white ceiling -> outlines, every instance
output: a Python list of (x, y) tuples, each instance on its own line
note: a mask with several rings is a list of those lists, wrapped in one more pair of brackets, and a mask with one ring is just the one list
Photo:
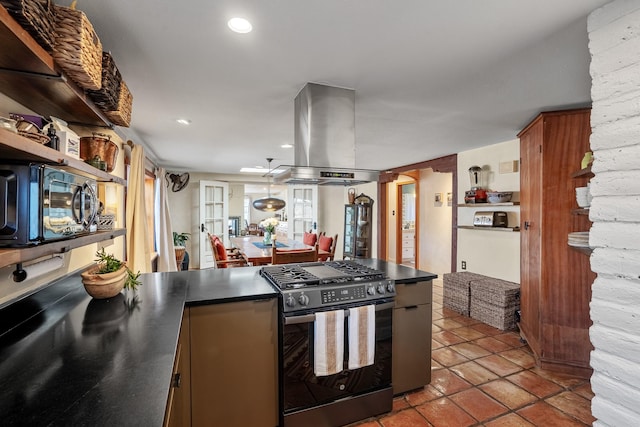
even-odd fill
[[(244, 166), (266, 165), (266, 157), (274, 157), (273, 166), (293, 163), (293, 150), (279, 147), (284, 143), (293, 143), (293, 99), (307, 81), (356, 89), (356, 167), (381, 170), (422, 161), (486, 145), (514, 139), (518, 131), (541, 110), (590, 105), (589, 55), (585, 16), (609, 0), (269, 0), (192, 0), (176, 2), (113, 0), (108, 1), (80, 1), (78, 7), (88, 15), (106, 49), (111, 52), (133, 94), (133, 118), (129, 136), (146, 147), (146, 152), (167, 170), (236, 173)], [(231, 32), (225, 22), (235, 15), (250, 19), (255, 30), (244, 35)], [(193, 120), (188, 128), (175, 122), (177, 117)]]

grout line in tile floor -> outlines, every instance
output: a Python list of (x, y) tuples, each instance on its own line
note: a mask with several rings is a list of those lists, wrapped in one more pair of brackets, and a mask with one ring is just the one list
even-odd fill
[(522, 342), (517, 331), (502, 331), (443, 307), (442, 302), (442, 280), (434, 280), (433, 288), (432, 382), (423, 388), (395, 397), (393, 404), (393, 410), (389, 413), (352, 424), (348, 427), (460, 427), (483, 426), (493, 427), (524, 426), (590, 426), (595, 420), (591, 413), (591, 400), (593, 396), (589, 380), (568, 376), (536, 367), (533, 354), (526, 344)]

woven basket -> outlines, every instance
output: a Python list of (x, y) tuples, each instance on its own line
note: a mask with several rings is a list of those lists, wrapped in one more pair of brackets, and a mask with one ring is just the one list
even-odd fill
[(100, 230), (111, 230), (114, 228), (115, 220), (115, 215), (111, 214), (103, 214), (98, 217), (97, 222), (97, 229)]
[(516, 326), (516, 312), (520, 307), (520, 285), (516, 283), (494, 278), (486, 278), (471, 281), (470, 286), (470, 316), (485, 323), (502, 330), (514, 329)]
[(102, 78), (102, 45), (90, 22), (83, 12), (65, 7), (55, 5), (55, 11), (56, 21), (54, 50), (52, 55), (55, 61), (65, 72), (68, 76), (84, 89), (97, 90), (101, 88)]
[(473, 318), (501, 330), (510, 330), (516, 328), (516, 312), (519, 308), (519, 306), (507, 306), (509, 307), (498, 306), (482, 301), (473, 301), (470, 312), (472, 318)]
[(470, 316), (470, 282), (474, 280), (479, 280), (487, 277), (475, 273), (467, 272), (457, 272), (453, 273), (447, 273), (443, 275), (443, 304), (445, 307), (457, 312), (466, 316)]
[(55, 19), (54, 6), (50, 0), (0, 0), (0, 2), (20, 25), (35, 39), (37, 43), (47, 51), (52, 53), (55, 42)]
[(122, 77), (111, 55), (107, 52), (103, 52), (102, 55), (101, 88), (96, 91), (88, 89), (87, 94), (99, 108), (102, 112), (107, 111), (117, 110), (119, 100)]
[(478, 280), (474, 280), (470, 283), (471, 301), (482, 301), (499, 306), (519, 306), (520, 302), (520, 285), (516, 283), (492, 278)]
[(115, 124), (120, 126), (129, 127), (131, 121), (132, 107), (132, 95), (127, 86), (124, 80), (121, 83), (119, 100), (117, 109), (112, 111), (106, 111), (105, 114), (110, 121)]

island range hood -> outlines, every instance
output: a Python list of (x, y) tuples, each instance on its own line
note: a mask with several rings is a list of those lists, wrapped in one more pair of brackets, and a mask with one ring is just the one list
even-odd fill
[(279, 184), (302, 184), (351, 186), (378, 180), (379, 170), (355, 169), (355, 90), (347, 89), (311, 83), (307, 83), (295, 98), (294, 105), (295, 132), (294, 137), (294, 166), (284, 165), (277, 167), (286, 171), (274, 175), (274, 181)]

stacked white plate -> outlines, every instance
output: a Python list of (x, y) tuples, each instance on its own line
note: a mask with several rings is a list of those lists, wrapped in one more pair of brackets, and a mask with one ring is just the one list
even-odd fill
[(576, 247), (589, 247), (589, 232), (573, 232), (568, 234), (568, 245)]

